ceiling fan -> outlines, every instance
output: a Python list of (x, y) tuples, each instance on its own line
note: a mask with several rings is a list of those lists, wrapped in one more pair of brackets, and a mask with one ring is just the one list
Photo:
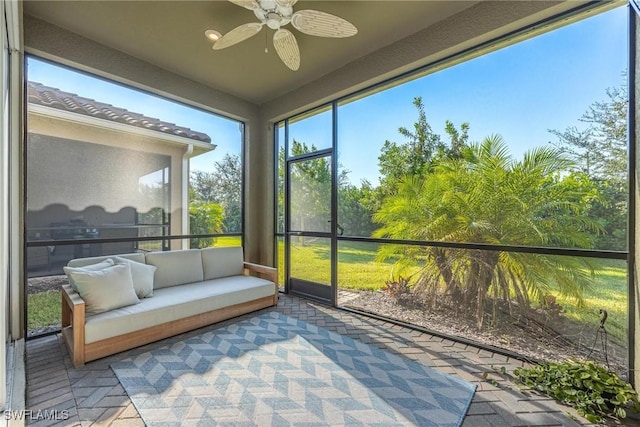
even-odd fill
[(298, 70), (300, 65), (300, 55), (297, 41), (293, 33), (283, 27), (290, 23), (294, 28), (303, 33), (314, 36), (340, 38), (354, 36), (357, 32), (357, 28), (347, 20), (331, 14), (315, 10), (300, 10), (293, 13), (293, 7), (299, 0), (228, 0), (233, 3), (253, 11), (260, 22), (254, 22), (241, 25), (230, 31), (216, 41), (213, 46), (214, 51), (232, 46), (257, 34), (265, 24), (270, 29), (276, 30), (273, 39), (273, 44), (278, 55), (285, 65), (293, 71)]

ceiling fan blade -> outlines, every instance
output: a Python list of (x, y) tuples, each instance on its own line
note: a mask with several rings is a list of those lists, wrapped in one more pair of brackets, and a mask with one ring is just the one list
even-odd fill
[(315, 10), (300, 10), (293, 14), (291, 20), (291, 24), (298, 30), (306, 34), (315, 36), (341, 38), (354, 36), (358, 32), (356, 27), (348, 21), (340, 17), (327, 13)]
[(290, 31), (281, 28), (276, 31), (273, 38), (274, 46), (280, 58), (287, 67), (294, 71), (298, 71), (300, 64), (300, 55), (298, 45), (295, 36)]
[(213, 49), (218, 50), (226, 48), (236, 44), (245, 40), (255, 35), (259, 32), (263, 25), (262, 23), (248, 23), (239, 26), (222, 36), (218, 41), (213, 44)]
[(245, 8), (251, 10), (253, 10), (259, 7), (259, 5), (256, 0), (228, 0), (231, 2), (237, 5)]

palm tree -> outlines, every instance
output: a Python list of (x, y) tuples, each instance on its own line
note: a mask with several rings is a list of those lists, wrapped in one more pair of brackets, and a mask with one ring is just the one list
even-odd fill
[[(588, 204), (595, 195), (588, 179), (583, 175), (567, 172), (571, 164), (559, 151), (548, 147), (535, 149), (526, 153), (522, 160), (514, 161), (501, 137), (492, 135), (480, 143), (466, 147), (461, 158), (442, 158), (429, 173), (421, 176), (407, 176), (399, 185), (398, 192), (384, 201), (374, 220), (382, 225), (373, 236), (401, 239), (575, 248), (590, 248), (600, 227), (587, 217)], [(400, 266), (420, 266), (414, 290), (423, 294), (433, 303), (444, 296), (474, 312), (478, 328), (482, 327), (488, 303), (492, 303), (495, 318), (498, 302), (504, 302), (511, 312), (514, 308), (527, 309), (533, 299), (540, 302), (554, 288), (564, 295), (582, 301), (582, 291), (595, 271), (589, 260), (571, 257), (466, 249), (389, 245), (379, 251), (379, 258), (399, 257)]]

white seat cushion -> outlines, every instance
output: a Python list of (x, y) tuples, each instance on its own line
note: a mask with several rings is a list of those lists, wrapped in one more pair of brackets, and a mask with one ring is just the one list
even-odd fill
[(87, 344), (176, 320), (218, 309), (274, 295), (276, 290), (273, 282), (250, 276), (235, 276), (224, 278), (163, 288), (154, 290), (154, 296), (143, 300), (138, 304), (94, 315), (86, 318), (85, 331), (85, 343)]

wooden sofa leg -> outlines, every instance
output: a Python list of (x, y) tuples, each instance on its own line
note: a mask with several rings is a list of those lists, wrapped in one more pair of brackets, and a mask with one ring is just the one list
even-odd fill
[(62, 301), (61, 304), (62, 308), (61, 315), (61, 325), (62, 329), (71, 325), (71, 310), (65, 298), (65, 294), (61, 291), (61, 297)]
[(63, 285), (62, 290), (62, 310), (61, 314), (62, 326), (62, 335), (69, 352), (73, 366), (78, 367), (84, 365), (86, 356), (85, 347), (85, 303), (75, 291), (68, 285)]
[(75, 368), (84, 365), (85, 361), (85, 336), (84, 332), (85, 310), (84, 304), (80, 307), (76, 307), (73, 313), (73, 343), (72, 362)]

